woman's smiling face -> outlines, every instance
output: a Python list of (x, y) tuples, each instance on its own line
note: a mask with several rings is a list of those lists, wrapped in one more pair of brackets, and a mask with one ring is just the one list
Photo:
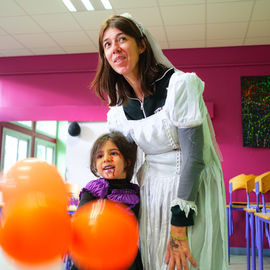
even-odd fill
[(97, 153), (96, 158), (96, 167), (98, 172), (101, 177), (108, 179), (125, 179), (126, 177), (126, 163), (123, 156), (122, 155), (118, 148), (111, 140), (107, 140), (102, 146)]
[(122, 75), (127, 78), (130, 77), (138, 76), (138, 67), (139, 55), (144, 52), (145, 49), (138, 46), (134, 38), (124, 33), (117, 28), (108, 28), (104, 33), (103, 38), (103, 42), (104, 54), (108, 62), (115, 72)]

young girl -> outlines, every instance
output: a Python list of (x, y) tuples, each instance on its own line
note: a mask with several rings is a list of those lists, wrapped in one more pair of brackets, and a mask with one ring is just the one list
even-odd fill
[[(130, 182), (132, 178), (136, 160), (137, 148), (136, 144), (128, 142), (122, 134), (117, 132), (111, 132), (113, 133), (108, 133), (101, 136), (96, 140), (91, 150), (90, 167), (93, 174), (99, 178), (91, 181), (84, 187), (80, 193), (80, 200), (79, 207), (93, 200), (102, 199), (106, 198), (116, 202), (122, 203), (126, 205), (133, 211), (138, 219), (140, 196), (139, 186)], [(138, 270), (143, 269), (139, 250), (134, 263), (130, 266), (129, 270)], [(74, 264), (71, 270), (78, 269)]]

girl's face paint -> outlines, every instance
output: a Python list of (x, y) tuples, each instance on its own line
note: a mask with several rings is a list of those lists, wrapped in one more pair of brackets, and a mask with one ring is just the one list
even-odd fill
[(117, 146), (110, 140), (107, 140), (99, 150), (96, 157), (96, 167), (98, 172), (101, 177), (108, 179), (125, 179), (126, 177), (126, 173), (125, 169), (126, 167), (126, 163), (119, 150)]

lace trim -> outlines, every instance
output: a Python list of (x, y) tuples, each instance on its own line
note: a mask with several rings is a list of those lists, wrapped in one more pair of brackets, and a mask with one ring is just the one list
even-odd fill
[(173, 200), (171, 204), (171, 207), (177, 206), (178, 205), (179, 206), (181, 210), (185, 212), (186, 217), (188, 217), (188, 215), (191, 208), (195, 213), (196, 216), (197, 214), (197, 207), (195, 203), (196, 202), (191, 201), (187, 201), (179, 198), (177, 198)]

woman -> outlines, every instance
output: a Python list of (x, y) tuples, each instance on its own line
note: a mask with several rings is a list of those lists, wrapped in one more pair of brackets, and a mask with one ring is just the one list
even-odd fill
[(96, 76), (91, 85), (96, 88), (96, 92), (104, 101), (108, 95), (110, 108), (108, 115), (109, 129), (122, 132), (128, 139), (133, 141), (145, 152), (145, 160), (137, 175), (141, 190), (140, 229), (140, 240), (142, 257), (144, 268), (149, 270), (170, 269), (194, 269), (220, 270), (227, 269), (227, 244), (224, 184), (220, 162), (213, 145), (216, 143), (210, 120), (202, 96), (205, 84), (193, 73), (185, 73), (175, 69), (165, 56), (149, 32), (133, 20), (124, 16), (111, 16), (101, 28), (99, 36), (99, 64)]

